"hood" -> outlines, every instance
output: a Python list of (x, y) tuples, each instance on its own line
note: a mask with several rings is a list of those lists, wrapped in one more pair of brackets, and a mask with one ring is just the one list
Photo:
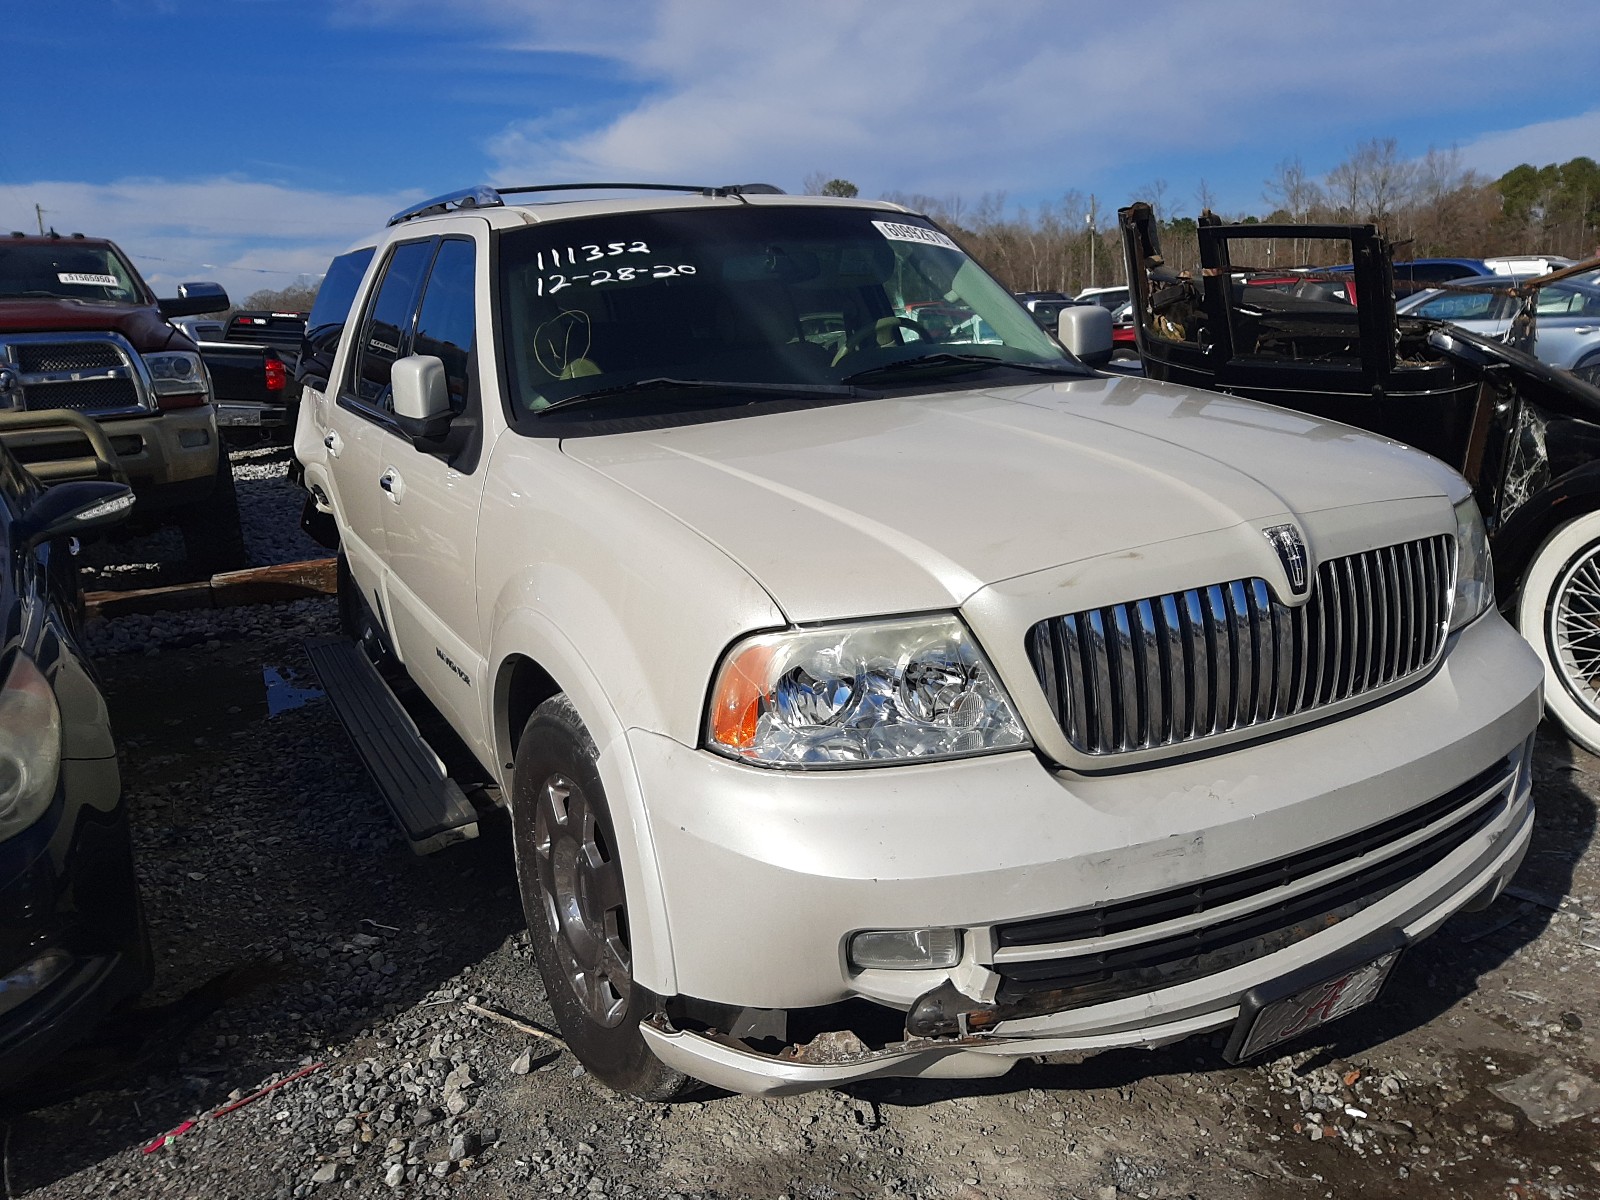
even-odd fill
[(120, 304), (65, 298), (0, 298), (0, 338), (9, 333), (54, 333), (72, 331), (115, 332), (125, 337), (135, 349), (141, 352), (169, 349), (194, 350), (193, 342), (165, 321), (154, 306)]
[(1225, 396), (1132, 377), (1094, 377), (1024, 386), (882, 399), (658, 430), (566, 440), (561, 449), (668, 512), (729, 554), (761, 582), (793, 621), (806, 621), (956, 607), (987, 584), (1086, 559), (1253, 522), (1387, 500), (1448, 495), (1466, 490), (1448, 467), (1406, 447), (1337, 423)]

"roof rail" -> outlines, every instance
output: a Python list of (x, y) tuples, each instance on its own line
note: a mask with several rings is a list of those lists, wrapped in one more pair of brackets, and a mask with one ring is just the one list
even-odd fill
[(480, 185), (435, 197), (395, 213), (386, 224), (391, 226), (416, 218), (465, 209), (503, 206), (505, 196), (552, 192), (590, 190), (634, 190), (694, 193), (715, 197), (764, 194), (769, 195), (784, 195), (783, 189), (764, 183), (735, 184), (716, 186), (651, 183), (603, 182), (599, 183), (570, 183), (496, 188)]
[(454, 210), (481, 207), (500, 207), (504, 204), (496, 190), (485, 185), (478, 185), (473, 187), (435, 197), (395, 213), (386, 224), (392, 226), (417, 217), (442, 214)]

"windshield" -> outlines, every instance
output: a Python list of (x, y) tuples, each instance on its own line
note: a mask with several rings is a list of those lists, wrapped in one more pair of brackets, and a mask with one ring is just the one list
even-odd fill
[(625, 214), (551, 224), (505, 233), (500, 242), (502, 305), (512, 395), (518, 414), (534, 413), (589, 393), (625, 391), (643, 405), (662, 403), (675, 394), (662, 380), (836, 387), (871, 372), (874, 387), (893, 385), (894, 368), (961, 371), (1007, 362), (1071, 366), (1073, 360), (998, 283), (945, 236), (920, 218), (863, 209), (752, 205), (744, 207)]
[(77, 244), (65, 239), (58, 243), (0, 243), (0, 298), (35, 297), (70, 298), (136, 304), (145, 302), (131, 269), (109, 246)]

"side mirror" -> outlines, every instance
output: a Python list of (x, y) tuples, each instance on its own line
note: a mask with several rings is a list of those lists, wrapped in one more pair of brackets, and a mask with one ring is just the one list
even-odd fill
[(1058, 322), (1058, 338), (1067, 349), (1087, 366), (1103, 366), (1111, 361), (1113, 349), (1111, 313), (1099, 304), (1077, 305), (1062, 309)]
[(162, 316), (168, 318), (197, 315), (224, 311), (230, 307), (230, 301), (224, 288), (216, 282), (190, 282), (179, 285), (177, 297), (159, 299), (157, 303)]
[(391, 369), (392, 402), (396, 424), (419, 449), (432, 449), (422, 443), (440, 441), (448, 431), (453, 418), (444, 366), (441, 359), (435, 356), (411, 355), (395, 361)]
[(30, 548), (58, 537), (75, 536), (116, 523), (125, 517), (135, 502), (135, 494), (127, 484), (83, 481), (62, 483), (49, 488), (36, 498), (23, 513), (14, 527), (17, 538), (25, 547)]

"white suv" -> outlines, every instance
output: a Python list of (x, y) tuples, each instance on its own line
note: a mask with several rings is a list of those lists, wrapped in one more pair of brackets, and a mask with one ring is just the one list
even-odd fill
[[(347, 637), (311, 647), (340, 714), (418, 850), (474, 835), (487, 807), (508, 807), (525, 907), (546, 991), (572, 1048), (597, 1078), (639, 1096), (671, 1095), (690, 1076), (742, 1091), (795, 1091), (874, 1076), (998, 1076), (1022, 1056), (1164, 1042), (1231, 1028), (1228, 1058), (1246, 1059), (1371, 999), (1405, 945), (1499, 894), (1529, 842), (1531, 738), (1540, 713), (1538, 660), (1494, 610), (1483, 528), (1464, 481), (1433, 458), (1329, 421), (1191, 389), (1096, 373), (1062, 346), (1106, 358), (1110, 337), (1088, 306), (1065, 311), (1058, 342), (932, 222), (889, 204), (782, 195), (753, 185), (570, 199), (562, 189), (473, 189), (403, 213), (337, 265), (360, 281), (323, 390), (307, 389), (295, 445), (313, 501), (337, 523)], [(386, 686), (408, 678), (460, 737), (450, 777)]]

